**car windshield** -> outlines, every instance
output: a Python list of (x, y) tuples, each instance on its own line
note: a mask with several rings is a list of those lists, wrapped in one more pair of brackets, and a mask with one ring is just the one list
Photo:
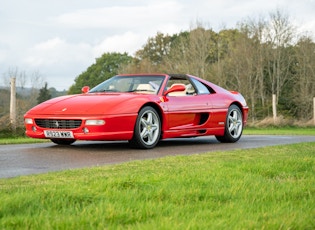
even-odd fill
[(134, 75), (136, 76), (115, 76), (107, 80), (93, 88), (88, 92), (90, 93), (103, 92), (133, 92), (140, 93), (157, 94), (161, 86), (164, 79), (164, 76), (138, 76)]

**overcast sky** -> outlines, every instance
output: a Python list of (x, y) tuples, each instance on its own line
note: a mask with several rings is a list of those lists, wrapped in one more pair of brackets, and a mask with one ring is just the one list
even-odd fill
[(267, 16), (278, 9), (285, 12), (299, 29), (315, 36), (315, 0), (186, 0), (52, 0), (0, 0), (0, 86), (5, 83), (4, 76), (8, 76), (9, 70), (17, 68), (19, 72), (25, 72), (28, 76), (35, 72), (39, 72), (44, 80), (48, 82), (48, 87), (54, 87), (60, 90), (67, 89), (74, 83), (74, 79), (91, 65), (105, 52), (126, 52), (132, 55), (144, 45), (149, 37), (154, 37), (158, 31), (168, 35), (188, 30), (194, 22), (198, 21), (217, 31), (223, 28), (235, 28), (237, 23), (247, 18), (254, 18), (260, 15)]

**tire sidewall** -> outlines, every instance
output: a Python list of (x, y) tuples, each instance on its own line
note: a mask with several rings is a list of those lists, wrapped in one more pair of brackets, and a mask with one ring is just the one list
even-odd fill
[[(231, 105), (228, 110), (226, 118), (225, 132), (225, 136), (226, 142), (228, 142), (232, 143), (236, 142), (241, 138), (243, 130), (244, 125), (243, 122), (243, 115), (239, 107), (235, 105)], [(236, 136), (236, 138), (231, 135), (229, 131), (229, 116), (232, 111), (233, 111), (235, 110), (240, 114), (242, 122), (242, 128), (241, 132), (237, 138)]]
[[(133, 139), (132, 140), (133, 145), (134, 145), (139, 148), (147, 149), (154, 148), (159, 141), (160, 140), (161, 132), (161, 120), (159, 115), (156, 110), (152, 107), (150, 106), (146, 106), (141, 109), (138, 115), (135, 126)], [(147, 112), (151, 112), (154, 113), (158, 120), (159, 132), (158, 136), (154, 142), (153, 144), (149, 145), (144, 142), (141, 137), (141, 129), (140, 131), (141, 123), (140, 125), (142, 116)]]

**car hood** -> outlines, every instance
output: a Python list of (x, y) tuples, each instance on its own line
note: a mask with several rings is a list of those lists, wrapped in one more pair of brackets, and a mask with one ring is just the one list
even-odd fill
[(126, 113), (133, 113), (138, 111), (140, 104), (142, 104), (148, 100), (148, 96), (144, 95), (135, 94), (127, 93), (92, 93), (88, 93), (86, 94), (73, 95), (69, 96), (64, 96), (52, 99), (42, 103), (36, 106), (27, 112), (27, 114), (46, 115), (89, 115), (104, 115)]

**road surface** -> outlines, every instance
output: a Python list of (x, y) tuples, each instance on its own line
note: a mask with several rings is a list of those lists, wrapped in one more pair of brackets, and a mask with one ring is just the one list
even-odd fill
[(22, 175), (36, 174), (78, 168), (91, 167), (96, 166), (114, 164), (136, 160), (152, 159), (172, 155), (185, 155), (215, 151), (223, 151), (237, 149), (244, 149), (295, 143), (306, 142), (315, 142), (315, 136), (278, 136), (256, 135), (243, 135), (239, 142), (231, 144), (227, 144), (219, 143), (213, 136), (184, 139), (175, 139), (163, 140), (153, 149), (148, 150), (130, 149), (128, 142), (92, 142), (80, 141), (76, 142), (70, 146), (59, 146), (52, 143), (7, 145), (0, 145), (0, 178), (5, 178), (14, 177)]

